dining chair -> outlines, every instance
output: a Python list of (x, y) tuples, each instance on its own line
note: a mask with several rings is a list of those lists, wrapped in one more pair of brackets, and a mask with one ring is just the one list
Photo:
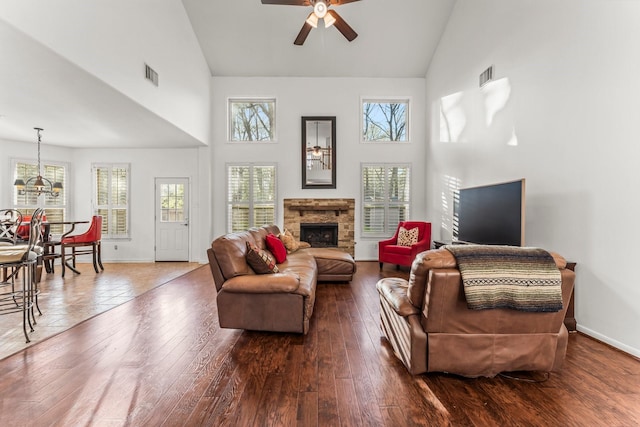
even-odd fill
[[(0, 314), (8, 314), (22, 311), (23, 317), (23, 330), (27, 343), (31, 342), (26, 328), (28, 324), (30, 332), (35, 331), (33, 327), (36, 323), (34, 307), (38, 309), (38, 314), (42, 315), (37, 300), (39, 292), (36, 276), (36, 265), (41, 254), (39, 250), (42, 238), (42, 216), (44, 211), (38, 208), (31, 216), (29, 227), (29, 238), (27, 244), (21, 244), (0, 246), (0, 269), (10, 269), (15, 273), (0, 284)], [(21, 283), (21, 289), (16, 288), (16, 283)], [(17, 273), (22, 272), (20, 281)]]
[[(101, 259), (101, 244), (102, 216), (94, 215), (92, 219), (88, 230), (82, 234), (66, 236), (61, 241), (62, 277), (64, 277), (66, 268), (72, 269), (75, 273), (80, 274), (76, 267), (76, 256), (86, 254), (92, 254), (94, 270), (98, 273), (104, 269)], [(71, 248), (71, 253), (67, 252)]]
[(22, 214), (18, 210), (12, 209), (4, 209), (0, 211), (0, 246), (15, 245), (17, 240), (17, 232), (23, 220)]

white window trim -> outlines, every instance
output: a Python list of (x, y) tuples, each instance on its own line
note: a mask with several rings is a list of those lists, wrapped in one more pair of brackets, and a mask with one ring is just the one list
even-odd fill
[[(226, 141), (227, 144), (232, 144), (236, 145), (241, 144), (273, 144), (278, 142), (277, 110), (278, 112), (277, 99), (275, 96), (267, 96), (263, 97), (259, 96), (245, 97), (227, 97), (226, 108), (227, 108), (226, 119), (227, 123), (226, 130), (227, 134)], [(270, 102), (271, 100), (274, 104), (273, 131), (273, 139), (262, 141), (254, 141), (232, 140), (232, 110), (231, 106), (233, 102)]]
[[(38, 196), (38, 201), (36, 205), (19, 205), (15, 203), (14, 192), (13, 184), (15, 180), (15, 175), (16, 165), (19, 163), (23, 163), (37, 165), (37, 159), (15, 158), (11, 158), (10, 179), (11, 188), (10, 195), (10, 204), (14, 209), (18, 209), (22, 208), (27, 209), (35, 209), (39, 207), (44, 207), (46, 213), (47, 206), (44, 201), (46, 199), (44, 194)], [(68, 183), (70, 180), (70, 172), (71, 166), (69, 162), (51, 161), (41, 159), (41, 166), (51, 166), (64, 167), (65, 173), (64, 204), (57, 206), (50, 206), (51, 208), (64, 209), (66, 214), (68, 214), (70, 210), (70, 200), (68, 196)]]
[[(385, 177), (387, 169), (394, 167), (405, 167), (409, 169), (409, 196), (407, 217), (411, 219), (413, 206), (413, 167), (412, 163), (402, 163), (392, 162), (388, 163), (382, 162), (364, 162), (360, 164), (360, 198), (361, 210), (360, 208), (361, 224), (360, 230), (362, 239), (375, 238), (388, 238), (392, 236), (387, 232), (371, 232), (365, 231), (365, 216), (364, 183), (362, 177), (363, 169), (367, 167), (385, 167)], [(388, 210), (389, 206), (396, 205), (404, 205), (405, 203), (392, 202), (388, 199), (383, 202), (385, 209), (385, 220), (384, 229), (389, 229), (390, 224), (386, 223), (389, 219)], [(388, 182), (385, 181), (385, 186), (384, 193), (388, 195)]]
[[(360, 98), (359, 111), (359, 120), (358, 139), (361, 144), (407, 144), (411, 143), (411, 114), (412, 96), (391, 96), (387, 97), (383, 96), (364, 96)], [(364, 103), (407, 103), (406, 116), (406, 141), (368, 141), (363, 138), (364, 120), (363, 121), (364, 109)]]
[[(274, 221), (276, 221), (278, 217), (278, 164), (271, 162), (263, 162), (259, 163), (253, 162), (229, 162), (225, 164), (225, 190), (224, 194), (225, 200), (225, 228), (229, 234), (230, 232), (229, 227), (231, 223), (230, 213), (228, 208), (230, 203), (228, 199), (229, 193), (229, 167), (250, 167), (253, 171), (253, 167), (270, 166), (274, 167), (275, 171), (274, 202), (273, 201), (274, 209)], [(254, 201), (250, 199), (249, 206), (250, 211), (252, 213)], [(253, 178), (250, 181), (250, 194), (252, 194), (251, 187), (253, 184)], [(251, 223), (253, 215), (249, 214), (249, 221)], [(257, 225), (250, 224), (249, 227), (253, 227)]]
[[(93, 215), (97, 215), (98, 210), (102, 205), (98, 206), (96, 198), (96, 177), (94, 172), (96, 168), (108, 168), (111, 170), (115, 168), (125, 168), (127, 172), (127, 236), (112, 236), (107, 234), (102, 236), (102, 241), (131, 241), (132, 230), (131, 217), (131, 163), (91, 163), (91, 177), (92, 185), (91, 189), (92, 193), (92, 209)], [(110, 202), (107, 209), (111, 213), (112, 206)]]

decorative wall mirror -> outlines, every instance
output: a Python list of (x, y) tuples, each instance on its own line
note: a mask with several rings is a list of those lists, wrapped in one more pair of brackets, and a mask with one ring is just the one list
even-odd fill
[(336, 116), (331, 117), (302, 117), (302, 188), (336, 188)]

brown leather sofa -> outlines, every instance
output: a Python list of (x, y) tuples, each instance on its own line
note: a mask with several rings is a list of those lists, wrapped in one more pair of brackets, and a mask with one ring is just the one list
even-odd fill
[(280, 232), (277, 226), (272, 225), (224, 235), (215, 239), (207, 251), (210, 265), (217, 291), (217, 305), (220, 326), (224, 328), (286, 332), (307, 333), (314, 306), (317, 281), (349, 282), (356, 270), (356, 265), (351, 255), (336, 248), (306, 248), (287, 254), (287, 259), (282, 263), (277, 265), (279, 272), (274, 274), (256, 274), (246, 261), (247, 246), (245, 242), (251, 242), (261, 249), (266, 249), (265, 238), (269, 232), (277, 236)]
[(381, 326), (396, 355), (412, 374), (431, 372), (446, 372), (469, 377), (492, 377), (501, 372), (516, 371), (557, 371), (562, 367), (568, 342), (568, 332), (564, 324), (564, 319), (574, 285), (575, 273), (566, 268), (566, 261), (561, 256), (551, 253), (561, 274), (563, 310), (555, 312), (527, 312), (504, 308), (472, 310), (467, 307), (460, 272), (453, 254), (444, 248), (422, 252), (413, 262), (408, 281), (398, 278), (381, 279), (377, 284), (381, 306)]

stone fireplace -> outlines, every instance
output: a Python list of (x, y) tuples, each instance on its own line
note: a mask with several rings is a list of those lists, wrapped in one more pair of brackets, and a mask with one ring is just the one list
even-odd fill
[[(290, 231), (296, 239), (306, 241), (317, 247), (337, 247), (355, 256), (355, 237), (354, 230), (355, 208), (355, 199), (322, 199), (301, 198), (297, 199), (284, 199), (284, 227)], [(302, 238), (301, 232), (302, 228), (311, 228), (312, 236), (306, 235)], [(332, 239), (331, 244), (325, 243), (330, 239)], [(335, 244), (333, 241), (335, 232)], [(310, 232), (305, 229), (305, 233)]]

